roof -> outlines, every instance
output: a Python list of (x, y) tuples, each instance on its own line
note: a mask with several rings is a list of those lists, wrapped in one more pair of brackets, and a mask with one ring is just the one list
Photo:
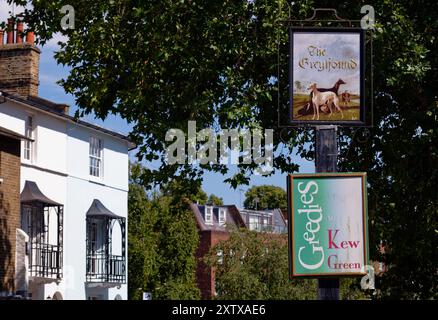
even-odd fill
[(25, 185), (22, 192), (20, 196), (20, 200), (22, 203), (26, 203), (39, 202), (49, 206), (61, 206), (61, 204), (54, 201), (44, 195), (39, 188), (35, 182), (26, 180)]
[(0, 125), (0, 136), (4, 136), (18, 140), (24, 140), (33, 141), (33, 139), (31, 139), (20, 134), (10, 130), (2, 127)]
[(64, 112), (65, 108), (68, 108), (68, 106), (64, 104), (58, 104), (54, 102), (38, 97), (30, 96), (26, 98), (0, 91), (1, 95), (10, 100), (25, 104), (29, 106), (52, 114), (56, 116), (64, 119), (73, 123), (93, 129), (112, 136), (117, 138), (128, 142), (130, 150), (135, 148), (137, 146), (126, 136), (121, 134), (101, 127), (76, 118), (65, 113)]
[(285, 218), (282, 213), (281, 209), (260, 210), (240, 209), (240, 213), (245, 221), (249, 224), (249, 216), (258, 216), (264, 218), (269, 216), (269, 226), (273, 230), (270, 232), (277, 233), (284, 233), (287, 229), (287, 222)]
[[(245, 225), (238, 212), (238, 210), (235, 205), (212, 206), (208, 206), (195, 204), (191, 204), (190, 206), (195, 215), (196, 220), (198, 228), (202, 231), (206, 231), (208, 230), (212, 231), (227, 232), (227, 226), (233, 225), (239, 227), (244, 227)], [(204, 216), (205, 216), (205, 207), (213, 207), (213, 224), (206, 224)], [(227, 209), (227, 213), (225, 225), (220, 225), (218, 218), (218, 213), (220, 208), (224, 208)]]
[(87, 216), (100, 217), (106, 217), (114, 219), (124, 218), (118, 215), (117, 215), (105, 207), (99, 200), (95, 199), (94, 199), (91, 205), (86, 214)]

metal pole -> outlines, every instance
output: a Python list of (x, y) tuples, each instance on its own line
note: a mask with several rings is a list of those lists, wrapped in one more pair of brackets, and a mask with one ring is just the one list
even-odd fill
[[(315, 168), (316, 172), (337, 172), (337, 126), (316, 126), (315, 161)], [(318, 300), (339, 300), (339, 278), (318, 278)]]

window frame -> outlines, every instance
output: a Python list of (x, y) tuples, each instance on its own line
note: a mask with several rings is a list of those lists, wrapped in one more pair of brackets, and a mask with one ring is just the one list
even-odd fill
[(249, 227), (250, 231), (260, 231), (260, 218), (258, 216), (254, 216), (250, 215), (248, 219), (249, 223)]
[(23, 162), (30, 163), (34, 163), (35, 159), (35, 147), (34, 143), (35, 139), (34, 140), (35, 134), (35, 118), (33, 114), (27, 114), (25, 119), (24, 136), (29, 139), (32, 139), (30, 140), (24, 140), (23, 143), (22, 154), (22, 158)]
[[(95, 180), (99, 181), (103, 179), (104, 157), (104, 141), (100, 137), (94, 136), (90, 136), (89, 141), (89, 153), (88, 160), (89, 158), (88, 167), (88, 174), (91, 180)], [(94, 149), (97, 151), (98, 155), (94, 154)], [(94, 162), (97, 165), (93, 165), (93, 160)], [(98, 173), (96, 175), (92, 173)], [(97, 143), (97, 148), (96, 145), (96, 141)]]
[[(227, 210), (224, 208), (219, 208), (218, 217), (218, 221), (220, 226), (224, 226), (226, 224), (227, 218)], [(223, 214), (223, 219), (221, 219), (221, 214)]]
[[(204, 219), (205, 217), (205, 223), (208, 225), (213, 225), (213, 207), (209, 206), (206, 206), (205, 209), (205, 214)], [(209, 220), (208, 218), (207, 220), (207, 216), (210, 216)], [(208, 213), (209, 211), (210, 209), (210, 213)]]

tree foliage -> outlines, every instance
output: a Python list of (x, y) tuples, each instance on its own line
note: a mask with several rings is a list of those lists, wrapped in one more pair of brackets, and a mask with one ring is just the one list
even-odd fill
[[(233, 230), (229, 240), (221, 242), (211, 250), (210, 254), (206, 259), (209, 265), (215, 268), (215, 278), (217, 299), (241, 299), (245, 300), (250, 299), (262, 300), (277, 299), (316, 299), (316, 280), (288, 281), (288, 264), (287, 241), (286, 236), (274, 235), (243, 230)], [(222, 252), (222, 258), (218, 259), (218, 251)]]
[(195, 279), (196, 262), (195, 253), (198, 246), (198, 235), (193, 215), (187, 205), (192, 201), (179, 192), (182, 190), (177, 188), (177, 184), (173, 184), (160, 193), (148, 196), (143, 187), (138, 182), (138, 175), (142, 169), (139, 165), (131, 165), (131, 180), (129, 192), (129, 226), (128, 230), (129, 268), (129, 299), (141, 299), (142, 292), (152, 292), (152, 299), (199, 299), (199, 292)]
[(287, 196), (286, 192), (283, 188), (275, 186), (267, 185), (260, 186), (256, 186), (249, 188), (245, 194), (244, 208), (249, 209), (257, 209), (261, 210), (281, 208), (283, 209), (287, 208), (287, 204), (286, 200)]
[(208, 205), (220, 206), (224, 205), (223, 200), (223, 199), (211, 193), (206, 203)]
[[(287, 59), (285, 54), (278, 65), (278, 47), (287, 48), (287, 29), (277, 22), (283, 19), (303, 19), (309, 16), (313, 7), (334, 7), (343, 18), (356, 20), (361, 18), (360, 7), (365, 4), (374, 6), (376, 16), (375, 30), (372, 34), (374, 51), (374, 104), (373, 127), (366, 132), (347, 128), (340, 130), (340, 147), (339, 168), (343, 171), (368, 171), (371, 257), (376, 260), (382, 260), (390, 267), (382, 279), (382, 298), (437, 298), (438, 196), (435, 185), (438, 180), (438, 109), (437, 92), (438, 84), (437, 51), (438, 7), (429, 1), (388, 0), (362, 1), (295, 1), (290, 4), (285, 0), (169, 1), (146, 1), (128, 0), (112, 1), (14, 0), (15, 4), (30, 2), (33, 7), (24, 16), (30, 27), (36, 31), (43, 43), (58, 31), (70, 38), (56, 55), (58, 62), (71, 68), (70, 76), (61, 82), (66, 91), (74, 95), (82, 113), (93, 112), (102, 119), (110, 113), (117, 114), (133, 124), (132, 139), (139, 144), (139, 157), (148, 160), (164, 159), (165, 133), (170, 128), (186, 129), (188, 120), (196, 120), (198, 127), (231, 128), (275, 128), (277, 124), (276, 95), (281, 92), (280, 106), (287, 106)], [(279, 128), (274, 136), (274, 168), (283, 172), (299, 170), (292, 157), (296, 153), (309, 158), (314, 157), (310, 130), (296, 130), (282, 136), (287, 143), (281, 143)], [(168, 181), (178, 175), (194, 181), (206, 169), (227, 173), (225, 165), (199, 166), (195, 167), (167, 165), (163, 162), (158, 170), (145, 170), (142, 179), (144, 183)], [(72, 4), (76, 11), (76, 30), (62, 30), (60, 24), (62, 16), (59, 10), (63, 4)], [(239, 171), (227, 181), (235, 187), (241, 183), (247, 183), (255, 165), (239, 165)], [(380, 256), (377, 246), (383, 240), (387, 252)]]
[[(313, 279), (303, 279), (289, 280), (288, 254), (287, 235), (261, 233), (245, 230), (232, 230), (229, 240), (221, 242), (211, 250), (210, 254), (205, 259), (209, 265), (215, 268), (215, 278), (217, 299), (222, 300), (236, 299), (283, 300), (317, 299), (317, 281)], [(366, 297), (360, 289), (359, 283), (345, 278), (341, 283), (341, 299), (362, 299)], [(218, 258), (218, 251), (222, 254)]]

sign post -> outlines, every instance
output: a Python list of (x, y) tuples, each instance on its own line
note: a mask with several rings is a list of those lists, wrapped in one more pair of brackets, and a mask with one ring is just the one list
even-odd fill
[[(315, 130), (315, 174), (296, 174), (288, 176), (288, 190), (290, 277), (318, 278), (318, 300), (339, 300), (339, 278), (345, 276), (354, 276), (365, 275), (365, 267), (368, 263), (367, 215), (366, 194), (366, 173), (337, 173), (337, 156), (338, 152), (337, 133), (338, 126), (365, 126), (365, 30), (351, 27), (308, 27), (304, 25), (289, 27), (289, 123), (298, 126), (313, 126)], [(325, 9), (315, 9), (313, 17), (304, 21), (308, 22), (315, 18), (316, 12)]]
[[(315, 156), (315, 172), (337, 172), (337, 127), (333, 126), (316, 126)], [(318, 300), (339, 300), (339, 278), (318, 278)]]

